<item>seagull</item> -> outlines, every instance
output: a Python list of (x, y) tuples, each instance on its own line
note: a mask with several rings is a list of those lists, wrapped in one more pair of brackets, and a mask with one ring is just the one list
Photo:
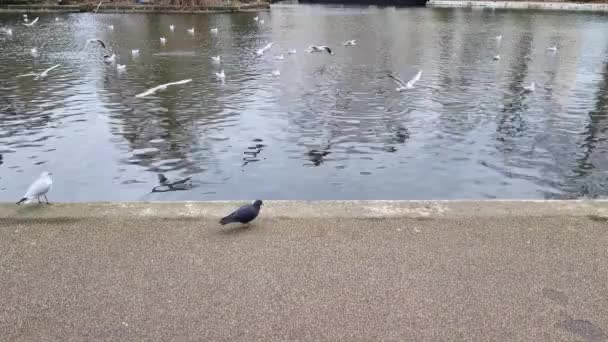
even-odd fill
[(386, 75), (394, 80), (399, 86), (396, 90), (396, 91), (400, 92), (407, 89), (411, 89), (413, 88), (415, 83), (421, 78), (422, 74), (422, 70), (420, 70), (412, 79), (407, 82), (407, 83), (395, 76), (391, 74)]
[(218, 55), (219, 56), (213, 56), (211, 57), (212, 61), (216, 63), (220, 63), (221, 59), (222, 58)]
[(298, 53), (297, 52), (297, 51), (296, 49), (292, 49), (288, 51), (288, 53), (289, 55), (294, 54)]
[(38, 54), (37, 48), (35, 47), (31, 49), (30, 50), (30, 54), (34, 57), (36, 57)]
[(27, 15), (24, 15), (24, 22), (27, 23), (29, 21)]
[(321, 52), (326, 51), (331, 55), (333, 55), (334, 54), (330, 48), (326, 46), (318, 46), (312, 45), (308, 47), (307, 52), (311, 53), (312, 52)]
[(499, 35), (494, 38), (498, 41), (500, 41), (502, 39), (502, 35)]
[(138, 49), (134, 49), (131, 51), (132, 57), (137, 57), (139, 54), (140, 50)]
[(553, 52), (555, 52), (557, 51), (557, 48), (555, 45), (551, 47), (549, 47), (546, 49)]
[(118, 64), (116, 66), (117, 71), (121, 72), (126, 71), (126, 65)]
[(225, 80), (225, 74), (223, 68), (219, 73), (215, 73), (215, 74), (219, 81), (220, 80), (222, 81)]
[(135, 95), (136, 98), (141, 98), (155, 93), (160, 90), (165, 90), (168, 86), (185, 84), (190, 82), (193, 80), (191, 79), (187, 79), (174, 82), (159, 85), (150, 89), (146, 90), (146, 91), (139, 94)]
[(48, 73), (52, 70), (59, 67), (61, 65), (59, 64), (58, 64), (46, 69), (40, 73), (33, 73), (21, 75), (17, 76), (17, 78), (24, 77), (35, 76), (35, 80), (43, 79), (43, 78), (47, 77)]
[(284, 60), (284, 58), (285, 58), (283, 54), (279, 55), (278, 55), (274, 57), (276, 60)]
[(270, 42), (262, 48), (257, 50), (256, 53), (258, 56), (262, 56), (265, 52), (266, 51), (270, 49), (274, 43), (272, 42)]
[(220, 220), (220, 224), (223, 225), (231, 223), (238, 223), (247, 224), (255, 219), (259, 214), (263, 201), (257, 200), (252, 204), (242, 206), (235, 211), (229, 215), (225, 217)]
[(210, 29), (210, 31), (212, 34), (216, 34), (218, 33), (218, 29), (217, 28), (214, 28)]
[(535, 82), (530, 82), (532, 83), (528, 86), (524, 86), (523, 88), (524, 92), (535, 92)]
[(33, 26), (39, 19), (39, 17), (37, 17), (30, 23), (24, 23), (24, 25), (30, 27), (28, 26)]
[(344, 42), (343, 45), (346, 46), (356, 46), (357, 44), (356, 45), (356, 40), (351, 40)]
[(104, 0), (101, 0), (94, 11), (95, 15), (96, 14), (100, 7), (103, 1)]
[(255, 20), (253, 21), (258, 21), (259, 19), (259, 17), (257, 16), (253, 18)]
[(0, 28), (0, 32), (4, 33), (10, 36), (10, 35), (14, 34), (13, 33), (12, 29), (8, 28)]
[(110, 55), (112, 56), (108, 55), (104, 55), (103, 58), (104, 62), (108, 64), (111, 64), (115, 62), (116, 60), (116, 55), (114, 54)]
[(157, 176), (160, 184), (167, 187), (171, 190), (186, 190), (191, 188), (192, 184), (190, 183), (191, 177), (187, 177), (182, 179), (173, 180), (169, 180), (164, 174), (158, 174)]
[(263, 20), (259, 20), (259, 22), (258, 20), (259, 24), (263, 25), (265, 21)]
[(160, 37), (160, 42), (162, 45), (166, 44), (166, 38), (164, 37)]
[(174, 25), (170, 25), (169, 28), (171, 31), (174, 31), (175, 27)]
[(500, 60), (501, 56), (500, 58), (500, 55), (495, 55), (493, 58), (493, 60), (497, 60), (495, 61)]
[(272, 75), (275, 76), (279, 76), (281, 75), (279, 70), (274, 70), (273, 72), (272, 70)]
[(28, 18), (28, 15), (27, 14), (23, 14), (23, 18), (26, 19)]
[(31, 184), (25, 194), (17, 203), (18, 205), (22, 203), (29, 203), (32, 199), (37, 199), (39, 203), (43, 203), (40, 201), (40, 197), (44, 197), (47, 204), (50, 204), (46, 195), (51, 190), (52, 184), (51, 173), (46, 171), (41, 174), (39, 178)]
[(191, 28), (186, 31), (190, 34), (194, 34), (195, 30), (194, 28)]
[(99, 44), (102, 48), (106, 49), (106, 45), (105, 44), (102, 40), (94, 38), (92, 39), (88, 39), (86, 42), (84, 48), (83, 46), (83, 50), (87, 48), (87, 46), (91, 43), (95, 43), (95, 42), (99, 43)]
[(114, 30), (114, 25), (108, 25), (108, 29), (113, 30)]

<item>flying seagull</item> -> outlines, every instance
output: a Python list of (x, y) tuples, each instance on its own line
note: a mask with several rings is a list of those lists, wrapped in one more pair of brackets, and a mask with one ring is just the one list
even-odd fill
[(356, 46), (357, 44), (356, 45), (356, 40), (351, 40), (344, 42), (343, 45), (346, 46)]
[(46, 195), (51, 189), (52, 185), (51, 173), (44, 171), (37, 180), (32, 183), (25, 194), (17, 203), (18, 205), (22, 203), (29, 203), (32, 199), (37, 199), (39, 204), (40, 202), (41, 204), (40, 197), (44, 197), (47, 204), (50, 204)]
[(39, 19), (39, 17), (37, 17), (30, 23), (24, 23), (25, 26), (32, 26), (37, 23), (37, 22)]
[(93, 39), (89, 39), (87, 40), (83, 49), (84, 51), (87, 48), (90, 43), (94, 43), (96, 42), (104, 49), (106, 49), (106, 45), (105, 44), (102, 40), (94, 38)]
[(222, 58), (218, 55), (219, 56), (213, 56), (211, 57), (212, 61), (216, 63), (220, 63), (221, 59)]
[(334, 54), (331, 49), (327, 46), (320, 46), (312, 45), (308, 47), (307, 52), (311, 53), (312, 52), (321, 52), (326, 51), (331, 55), (333, 55)]
[(225, 74), (223, 68), (219, 73), (215, 73), (215, 74), (219, 81), (220, 80), (222, 81), (225, 80)]
[(118, 64), (116, 66), (117, 71), (121, 72), (126, 71), (126, 65)]
[(135, 57), (139, 55), (140, 51), (139, 49), (133, 49), (131, 52), (133, 57)]
[(110, 55), (104, 55), (103, 58), (104, 62), (108, 64), (111, 64), (115, 62), (116, 60), (116, 55), (114, 54)]
[(31, 49), (30, 50), (30, 54), (34, 57), (36, 57), (38, 55), (38, 51), (36, 47), (35, 47)]
[(524, 92), (535, 92), (535, 82), (530, 82), (532, 83), (528, 86), (524, 86), (523, 88)]
[(264, 20), (259, 20), (259, 22), (258, 20), (259, 24), (263, 25), (265, 22)]
[(502, 35), (499, 35), (494, 38), (498, 41), (500, 41), (502, 39)]
[(180, 190), (185, 186), (191, 187), (191, 184), (187, 184), (191, 179), (191, 177), (187, 177), (183, 179), (174, 180), (170, 180), (163, 174), (157, 174), (159, 182), (161, 185), (169, 187), (171, 189), (177, 188)]
[(104, 0), (101, 0), (94, 11), (94, 13), (98, 13), (97, 12), (99, 9), (103, 1)]
[(168, 86), (185, 84), (190, 82), (193, 80), (191, 79), (187, 79), (179, 81), (178, 81), (159, 85), (150, 89), (146, 90), (146, 91), (139, 94), (135, 95), (136, 98), (141, 98), (155, 93), (160, 90), (165, 90)]
[(114, 25), (108, 25), (108, 29), (113, 30), (114, 30)]
[(272, 42), (269, 43), (260, 49), (257, 50), (256, 53), (259, 56), (261, 56), (268, 50), (272, 47), (274, 43)]
[(259, 18), (257, 15), (255, 18), (254, 16), (254, 21), (258, 21), (259, 19)]
[(218, 28), (213, 28), (209, 30), (211, 31), (210, 32), (213, 34), (217, 34), (218, 32)]
[(272, 70), (272, 75), (275, 76), (279, 76), (281, 75), (280, 70), (274, 70), (273, 72)]
[(239, 223), (246, 224), (254, 220), (258, 215), (263, 204), (263, 201), (257, 199), (253, 204), (249, 204), (242, 206), (235, 211), (229, 215), (221, 219), (219, 223), (223, 225), (231, 223)]
[(422, 74), (422, 70), (420, 70), (412, 79), (407, 82), (407, 83), (395, 76), (391, 74), (387, 74), (387, 76), (395, 81), (399, 86), (396, 90), (396, 91), (400, 92), (407, 89), (411, 89), (413, 88), (415, 83), (421, 78)]
[(58, 64), (44, 70), (43, 72), (39, 73), (33, 73), (21, 75), (17, 76), (17, 78), (24, 77), (35, 76), (34, 80), (37, 80), (45, 78), (51, 70), (52, 70), (59, 67), (61, 65), (59, 64)]

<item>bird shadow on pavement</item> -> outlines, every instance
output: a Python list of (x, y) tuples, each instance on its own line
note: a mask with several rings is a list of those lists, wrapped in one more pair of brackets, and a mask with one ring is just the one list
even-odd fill
[(241, 224), (237, 225), (231, 226), (227, 228), (221, 228), (219, 232), (224, 235), (228, 235), (245, 233), (251, 231), (255, 228), (253, 225)]

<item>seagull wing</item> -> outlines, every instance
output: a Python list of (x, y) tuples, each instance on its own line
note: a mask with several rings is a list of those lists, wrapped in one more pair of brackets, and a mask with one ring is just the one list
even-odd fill
[(39, 17), (37, 17), (30, 23), (24, 23), (25, 26), (33, 26), (39, 19)]
[(30, 74), (25, 74), (16, 76), (16, 78), (26, 77), (35, 76), (36, 76), (36, 77), (40, 75), (36, 73), (28, 73)]
[(261, 49), (263, 51), (269, 50), (273, 45), (275, 43), (271, 42), (270, 42)]
[(58, 65), (55, 65), (45, 70), (41, 73), (41, 75), (45, 75), (52, 70), (59, 67), (60, 65), (61, 64), (56, 64)]
[(164, 85), (160, 85), (149, 89), (139, 94), (135, 95), (136, 98), (140, 98), (153, 94), (160, 89), (163, 88)]
[(397, 77), (391, 74), (387, 74), (387, 76), (395, 81), (399, 86), (404, 87), (406, 83)]
[(175, 82), (168, 83), (161, 85), (164, 86), (166, 88), (168, 86), (175, 85), (179, 85), (188, 83), (192, 81), (192, 79), (186, 79), (184, 80), (177, 81)]
[(408, 83), (412, 82), (411, 83), (412, 85), (419, 80), (420, 80), (420, 79), (422, 75), (422, 70), (420, 70)]
[(99, 39), (95, 39), (95, 41), (97, 41), (102, 47), (102, 48), (106, 49), (106, 46), (103, 41)]

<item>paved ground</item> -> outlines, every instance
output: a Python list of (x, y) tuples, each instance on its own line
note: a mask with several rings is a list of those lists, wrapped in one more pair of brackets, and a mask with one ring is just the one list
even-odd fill
[(261, 217), (251, 228), (221, 227), (215, 221), (235, 203), (81, 204), (17, 207), (11, 204), (0, 205), (0, 341), (161, 341), (604, 341), (608, 340), (608, 202), (268, 202)]

